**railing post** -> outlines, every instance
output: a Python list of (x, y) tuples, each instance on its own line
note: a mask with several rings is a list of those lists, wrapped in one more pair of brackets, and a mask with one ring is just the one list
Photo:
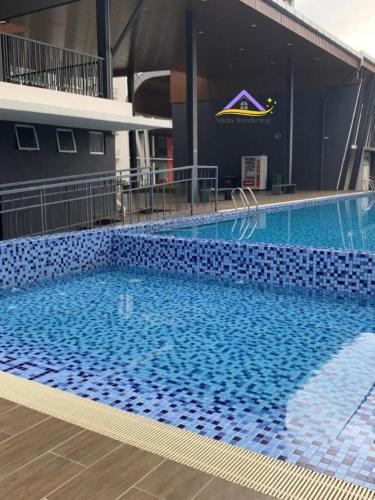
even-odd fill
[(191, 166), (191, 185), (190, 189), (191, 193), (190, 192), (191, 204), (191, 215), (193, 215), (194, 209), (194, 204), (198, 199), (198, 168), (196, 165), (192, 165), (194, 166)]
[(5, 73), (4, 67), (3, 48), (3, 36), (0, 32), (0, 81), (5, 81)]
[(218, 176), (218, 167), (216, 167), (215, 173), (216, 171), (215, 180), (215, 212), (219, 211), (218, 210)]
[(45, 215), (44, 198), (43, 194), (43, 190), (41, 188), (40, 193), (40, 205), (41, 215), (41, 219), (42, 235), (44, 235), (46, 234)]

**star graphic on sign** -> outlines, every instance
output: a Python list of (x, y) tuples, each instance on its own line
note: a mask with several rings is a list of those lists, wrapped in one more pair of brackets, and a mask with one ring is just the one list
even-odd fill
[(267, 102), (270, 103), (274, 102), (273, 101), (273, 99), (272, 98), (268, 98)]

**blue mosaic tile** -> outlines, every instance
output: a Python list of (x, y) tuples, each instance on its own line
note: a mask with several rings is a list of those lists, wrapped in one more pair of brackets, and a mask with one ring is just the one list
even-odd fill
[(0, 369), (72, 393), (279, 459), (335, 475), (373, 488), (375, 476), (374, 426), (375, 390), (373, 368), (375, 361), (375, 330), (374, 299), (355, 295), (350, 296), (273, 286), (166, 273), (109, 268), (24, 286), (1, 292), (0, 299), (3, 313), (0, 319)]
[[(375, 294), (375, 255), (371, 252), (274, 244), (251, 243), (160, 235), (149, 231), (237, 218), (239, 214), (229, 213), (131, 226), (9, 241), (0, 244), (0, 299), (5, 312), (0, 320), (0, 369), (54, 387), (277, 458), (337, 476), (371, 488), (375, 485), (374, 425), (375, 391), (372, 367), (375, 363), (373, 343), (374, 319), (372, 298)], [(252, 317), (262, 334), (273, 328), (274, 338), (258, 335), (249, 352), (244, 349), (243, 324)], [(246, 296), (263, 297), (254, 314), (252, 307), (246, 314), (241, 306), (245, 299), (232, 300), (242, 290), (252, 290)], [(121, 338), (128, 351), (119, 350), (116, 320), (128, 325)], [(142, 274), (141, 269), (167, 272), (150, 279), (150, 291), (141, 285), (152, 273)], [(272, 308), (267, 306), (265, 284), (275, 285)], [(218, 294), (202, 310), (203, 290)], [(27, 303), (37, 297), (43, 297), (40, 303), (43, 311), (30, 304), (28, 314), (23, 313)], [(170, 312), (165, 323), (165, 294), (170, 294)], [(291, 301), (299, 304), (292, 317), (287, 312)], [(265, 212), (285, 210), (285, 206), (263, 208)], [(227, 304), (223, 304), (221, 295), (229, 288), (233, 297), (226, 295)], [(80, 335), (73, 335), (77, 317), (80, 322)], [(260, 368), (258, 364), (265, 354), (269, 362)], [(277, 329), (289, 333), (287, 344)], [(166, 342), (165, 334), (170, 332), (173, 341)], [(142, 291), (140, 296), (132, 289), (138, 285)], [(150, 332), (144, 353), (145, 332)], [(295, 210), (307, 203), (293, 204)], [(134, 271), (117, 271), (125, 267)], [(140, 303), (144, 306), (134, 314)]]

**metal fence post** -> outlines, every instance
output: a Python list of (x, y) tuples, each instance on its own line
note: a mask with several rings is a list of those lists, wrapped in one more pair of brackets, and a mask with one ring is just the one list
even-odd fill
[(191, 213), (193, 216), (194, 208), (194, 204), (198, 199), (198, 166), (194, 165), (195, 166), (191, 166)]
[(40, 193), (40, 204), (41, 214), (41, 218), (42, 234), (45, 235), (46, 233), (45, 220), (44, 199), (43, 195), (43, 191), (41, 188)]
[(0, 81), (5, 81), (5, 72), (4, 68), (3, 51), (3, 37), (1, 33), (0, 34)]
[(216, 167), (215, 186), (215, 212), (219, 211), (218, 210), (218, 185), (219, 181), (218, 176), (218, 167)]
[(90, 228), (93, 228), (94, 222), (93, 205), (93, 196), (92, 185), (90, 182), (89, 187), (90, 205)]
[(190, 194), (191, 212), (191, 216), (193, 216), (194, 212), (194, 167), (191, 167), (191, 179)]

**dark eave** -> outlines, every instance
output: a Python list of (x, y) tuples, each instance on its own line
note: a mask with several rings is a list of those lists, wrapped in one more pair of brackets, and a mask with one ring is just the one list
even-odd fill
[(0, 7), (0, 20), (6, 20), (38, 12), (78, 1), (79, 0), (2, 0)]

